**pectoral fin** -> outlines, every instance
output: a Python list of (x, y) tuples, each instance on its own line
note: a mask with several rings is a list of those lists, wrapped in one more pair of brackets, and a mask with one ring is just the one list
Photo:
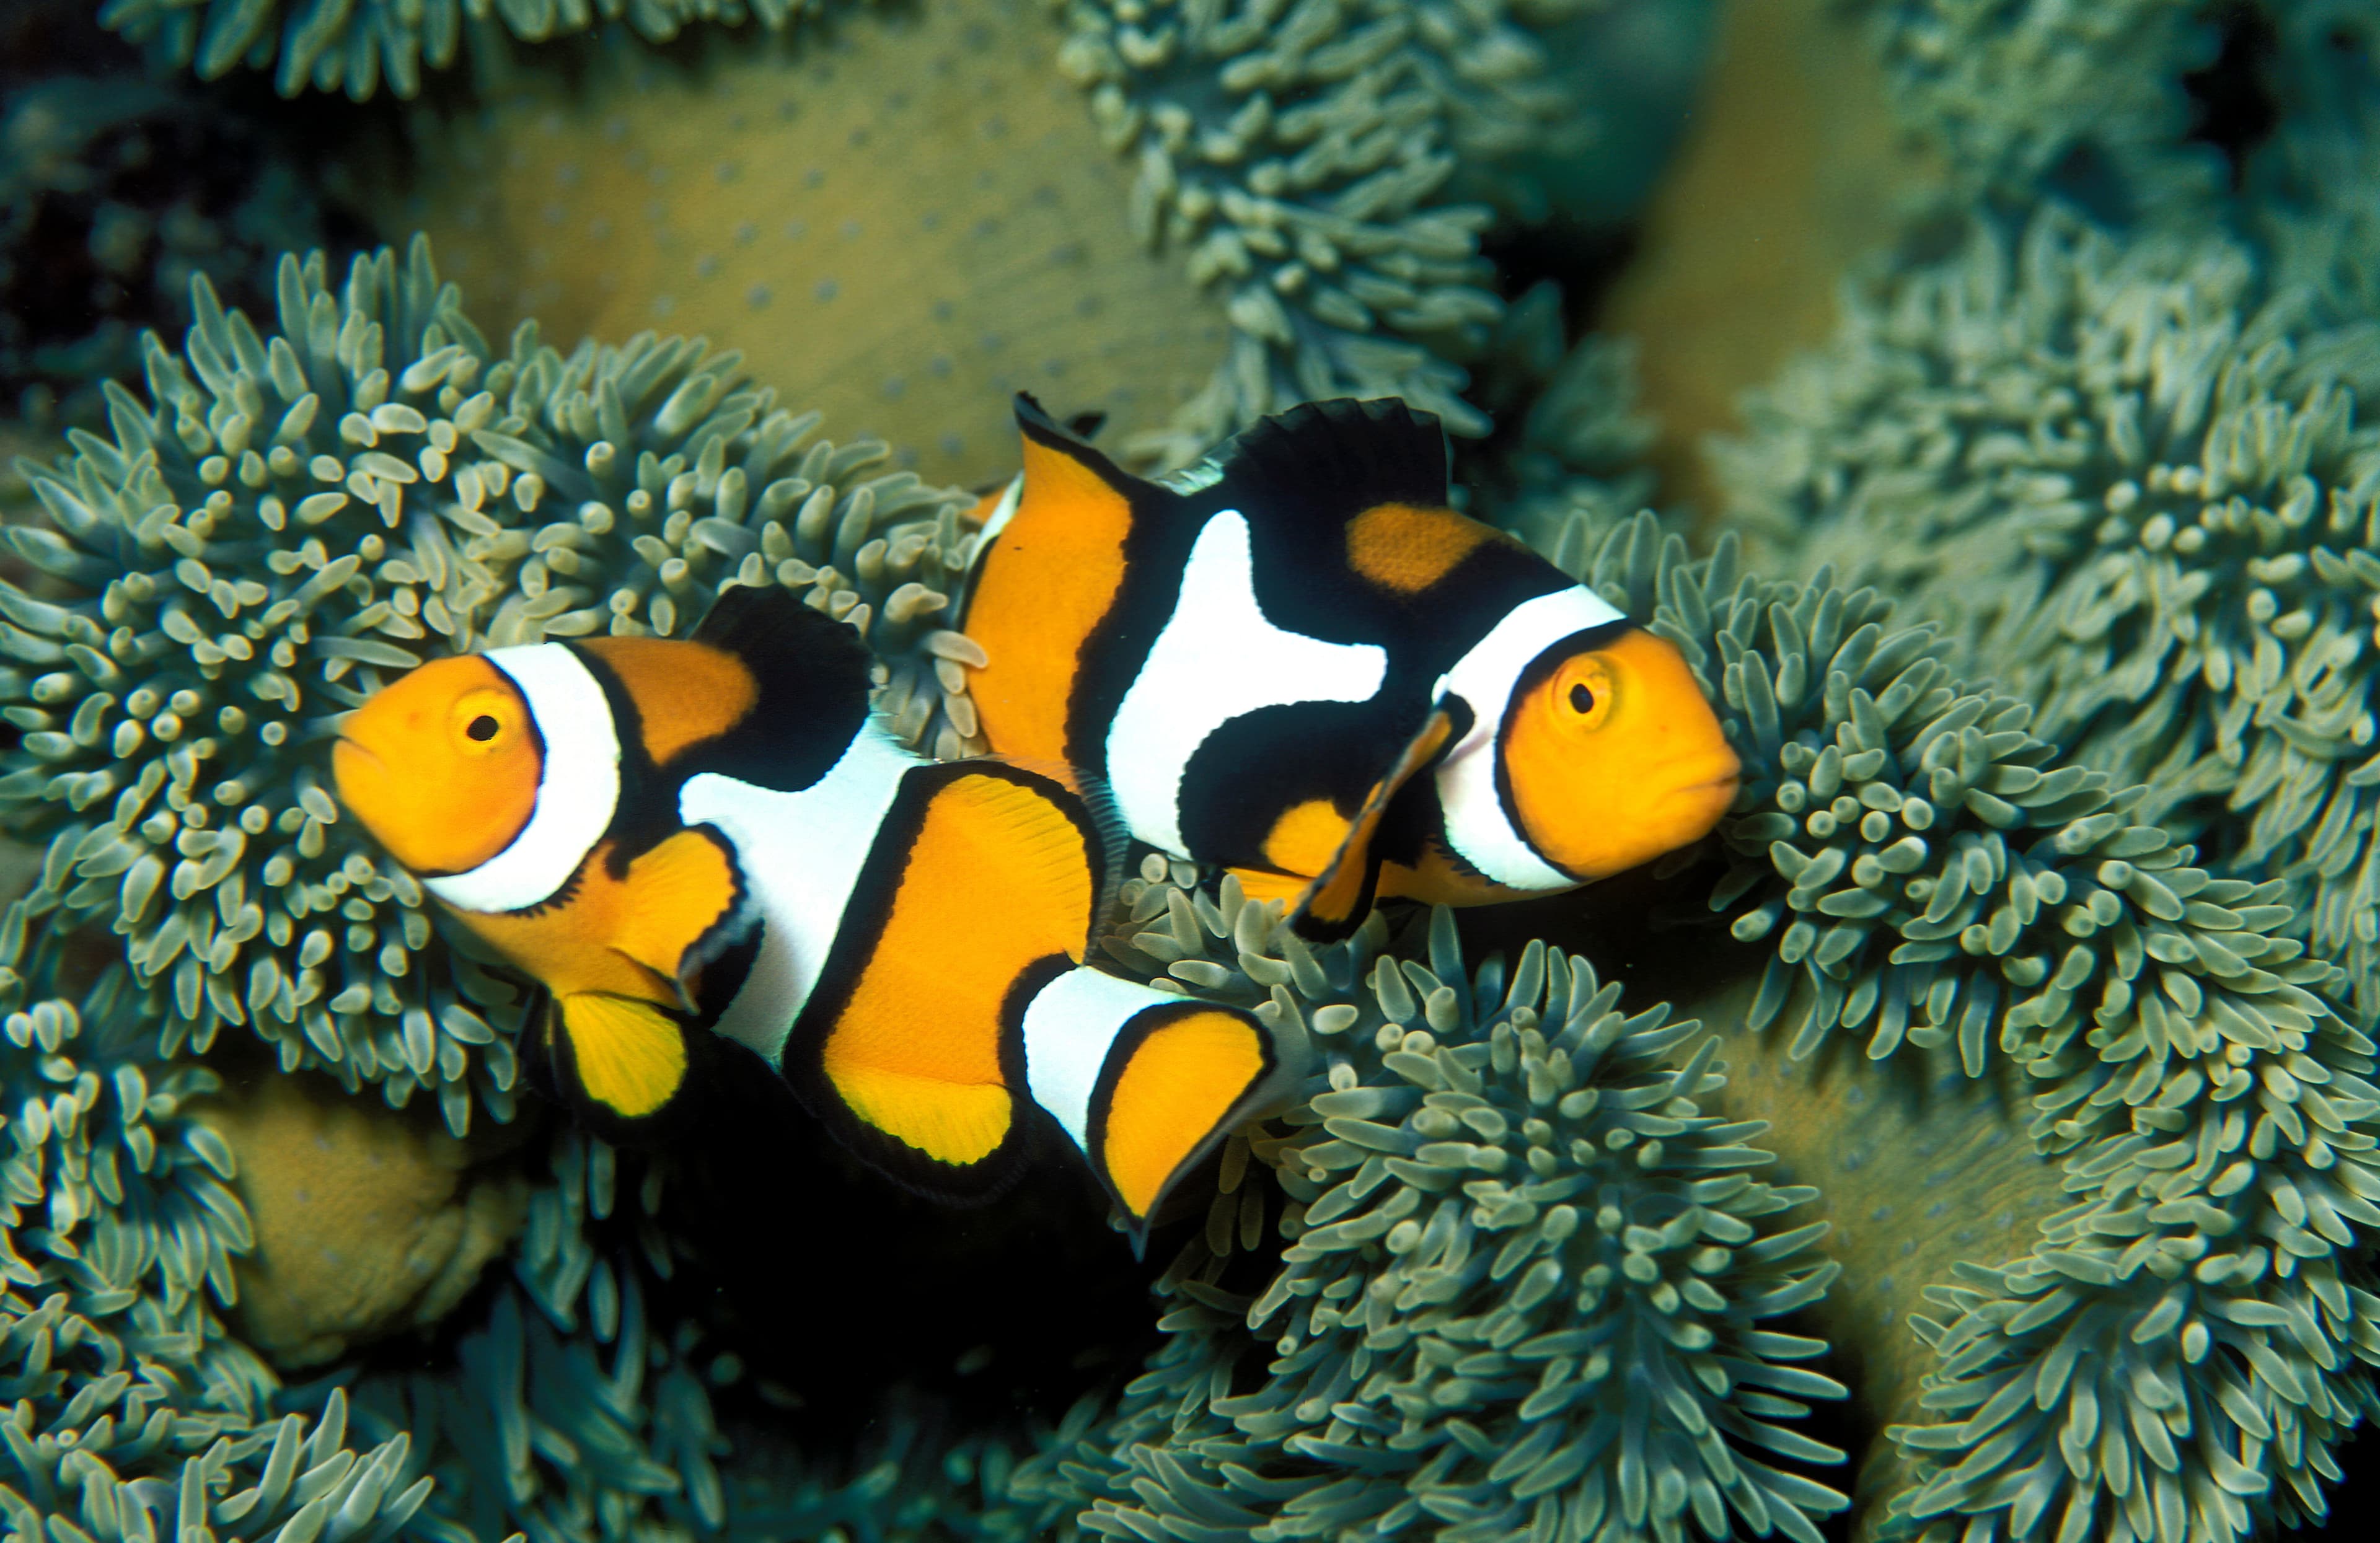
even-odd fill
[(624, 1120), (641, 1120), (658, 1112), (674, 1099), (686, 1080), (687, 1053), (680, 1024), (657, 1005), (637, 999), (596, 992), (574, 992), (555, 999), (548, 1034), (559, 1079), (597, 1112)]
[(1320, 942), (1336, 941), (1351, 934), (1369, 912), (1378, 888), (1380, 859), (1373, 843), (1382, 818), (1399, 790), (1437, 761), (1455, 737), (1454, 719), (1445, 707), (1435, 708), (1390, 771), (1371, 790), (1335, 853), (1296, 901), (1290, 914), (1291, 926), (1300, 936)]
[(613, 944), (620, 952), (674, 985), (685, 1006), (693, 1008), (697, 975), (740, 922), (747, 891), (736, 860), (724, 837), (709, 825), (681, 831), (632, 861), (625, 881), (625, 912)]

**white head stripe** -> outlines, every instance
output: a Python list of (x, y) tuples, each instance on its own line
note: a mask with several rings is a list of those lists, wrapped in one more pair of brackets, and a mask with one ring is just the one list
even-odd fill
[(1179, 796), (1187, 762), (1210, 735), (1233, 719), (1267, 707), (1314, 701), (1362, 702), (1377, 694), (1385, 677), (1388, 653), (1379, 646), (1331, 643), (1278, 627), (1263, 614), (1254, 591), (1249, 523), (1238, 510), (1226, 510), (1212, 516), (1199, 531), (1184, 567), (1176, 604), (1111, 723), (1106, 744), (1108, 781), (1133, 836), (1184, 857)]
[(896, 743), (871, 717), (826, 775), (808, 788), (791, 794), (762, 788), (714, 772), (690, 777), (679, 793), (679, 819), (688, 826), (710, 824), (734, 846), (747, 889), (766, 922), (759, 953), (741, 988), (714, 1027), (775, 1063), (819, 978), (843, 921), (844, 908), (905, 775), (923, 762)]
[(1516, 828), (1500, 797), (1496, 777), (1500, 733), (1520, 674), (1550, 646), (1577, 632), (1623, 620), (1621, 614), (1581, 585), (1527, 601), (1512, 611), (1437, 682), (1436, 697), (1461, 696), (1476, 715), (1470, 730), (1441, 762), (1436, 773), (1448, 841), (1457, 854), (1490, 880), (1516, 890), (1548, 890), (1572, 887), (1579, 881), (1547, 862)]
[(1148, 987), (1087, 967), (1075, 967), (1041, 989), (1028, 1003), (1024, 1016), (1026, 1081), (1033, 1100), (1057, 1119), (1079, 1147), (1088, 1153), (1087, 1123), (1090, 1100), (1120, 1031), (1134, 1014), (1168, 1000)]
[(510, 844), (493, 857), (465, 873), (424, 880), (425, 886), (448, 905), (468, 911), (499, 912), (521, 909), (546, 901), (567, 881), (609, 827), (618, 802), (620, 749), (610, 707), (601, 687), (577, 655), (562, 644), (546, 644), (492, 650), (483, 656), (519, 689), (544, 745), (539, 786), (529, 820)]

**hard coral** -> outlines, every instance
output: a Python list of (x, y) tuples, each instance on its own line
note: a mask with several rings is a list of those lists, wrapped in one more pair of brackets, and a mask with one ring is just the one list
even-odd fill
[[(225, 1024), (247, 1024), (278, 1049), (285, 1068), (317, 1067), (401, 1104), (417, 1089), (435, 1090), (450, 1128), (466, 1129), (473, 1093), (502, 1119), (512, 1111), (522, 993), (439, 942), (419, 885), (366, 848), (326, 790), (322, 761), (337, 716), (429, 653), (595, 630), (669, 632), (691, 626), (722, 577), (788, 584), (872, 636), (888, 656), (889, 704), (905, 733), (962, 744), (974, 726), (959, 664), (975, 655), (933, 626), (960, 553), (945, 498), (905, 474), (855, 481), (882, 447), (805, 444), (813, 427), (736, 379), (734, 358), (677, 339), (557, 355), (524, 329), (502, 357), (487, 346), (419, 243), (402, 266), (392, 252), (359, 260), (335, 297), (319, 258), (281, 266), (281, 331), (267, 339), (201, 282), (184, 358), (148, 342), (150, 404), (110, 387), (115, 442), (78, 434), (73, 456), (30, 474), (55, 527), (10, 526), (0, 539), (76, 597), (44, 601), (0, 580), (0, 646), (19, 666), (0, 673), (6, 716), (25, 735), (0, 785), (8, 827), (47, 845), (42, 881), (9, 911), (9, 929), (113, 926), (139, 976), (170, 987), (164, 1050), (206, 1049)], [(529, 525), (550, 491), (568, 515)]]
[(445, 69), (469, 30), (497, 23), (511, 36), (533, 43), (622, 19), (650, 42), (666, 42), (695, 20), (737, 25), (755, 18), (769, 29), (782, 28), (814, 0), (104, 0), (98, 12), (100, 22), (210, 81), (237, 67), (274, 68), (276, 88), (285, 96), (337, 89), (359, 103), (374, 95), (383, 77), (395, 95), (410, 98), (420, 90), (423, 69)]
[(386, 219), (425, 228), (492, 315), (538, 318), (551, 335), (621, 336), (654, 325), (734, 339), (754, 375), (854, 429), (897, 442), (929, 480), (978, 485), (1013, 474), (1017, 449), (1008, 394), (1033, 389), (1061, 416), (1101, 412), (1114, 439), (1155, 431), (1213, 374), (1229, 330), (1220, 308), (1137, 243), (1124, 216), (1130, 174), (1103, 149), (1078, 97), (1050, 66), (1060, 36), (1030, 0), (929, 0), (916, 6), (831, 10), (777, 38), (709, 40), (667, 60), (630, 47), (591, 46), (578, 80), (523, 72), (467, 111), (417, 109), (402, 164), (365, 179), (370, 203)]
[(1826, 560), (1949, 623), (1969, 669), (1989, 662), (2013, 694), (2037, 705), (2035, 730), (2121, 782), (2147, 784), (2138, 817), (2174, 824), (2219, 869), (2280, 883), (2317, 955), (2347, 964), (2359, 1002), (2380, 1002), (2380, 849), (2374, 849), (2369, 653), (2380, 570), (2370, 555), (2380, 482), (2380, 434), (2354, 405), (2380, 366), (2365, 328), (2325, 324), (2313, 295), (2265, 284), (2248, 249), (2216, 238), (2146, 237), (2125, 245), (2054, 211), (2011, 243), (1981, 229), (1958, 258), (1905, 273), (1856, 305), (1835, 345), (1749, 404), (1752, 436), (1724, 457), (1738, 505), (1802, 568)]
[(238, 1328), (249, 1343), (284, 1367), (319, 1364), (369, 1340), (438, 1323), (474, 1285), (488, 1261), (507, 1248), (521, 1225), (524, 1183), (506, 1168), (487, 1169), (487, 1132), (466, 1144), (431, 1121), (348, 1098), (326, 1079), (272, 1075), (225, 1090), (200, 1106), (199, 1118), (226, 1142), (238, 1164), (237, 1184), (255, 1230), (255, 1252), (239, 1265)]
[[(1658, 1006), (1626, 1017), (1590, 966), (1538, 945), (1466, 971), (1449, 911), (1430, 917), (1427, 948), (1391, 948), (1378, 916), (1349, 942), (1315, 954), (1277, 929), (1279, 907), (1244, 902), (1228, 878), (1218, 899), (1182, 891), (1155, 858), (1124, 897), (1141, 929), (1109, 943), (1118, 958), (1207, 993), (1252, 1002), (1281, 1030), (1311, 1037), (1324, 1066), (1280, 1133), (1259, 1131), (1230, 1153), (1207, 1233), (1169, 1271), (1179, 1305), (1164, 1322), (1173, 1336), (1078, 1462), (1097, 1477), (1084, 1525), (1107, 1536), (1330, 1537), (1434, 1525), (1446, 1539), (1678, 1536), (1687, 1518), (1712, 1538), (1741, 1524), (1815, 1540), (1812, 1519), (1843, 1506), (1840, 1494), (1759, 1454), (1828, 1464), (1841, 1454), (1779, 1424), (1842, 1389), (1800, 1366), (1824, 1343), (1758, 1326), (1820, 1296), (1836, 1269), (1815, 1252), (1824, 1225), (1791, 1225), (1781, 1215), (1815, 1193), (1754, 1181), (1759, 1127), (1706, 1115), (1697, 1102), (1721, 1082), (1706, 1039)], [(1260, 1246), (1269, 1207), (1246, 1161), (1252, 1149), (1281, 1188), (1281, 1268), (1245, 1294), (1221, 1284), (1232, 1254)]]

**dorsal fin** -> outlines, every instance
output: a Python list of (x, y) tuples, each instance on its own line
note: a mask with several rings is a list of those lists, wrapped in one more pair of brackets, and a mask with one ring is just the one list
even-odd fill
[(808, 786), (833, 766), (868, 718), (873, 658), (856, 631), (807, 604), (795, 591), (774, 584), (725, 587), (691, 637), (693, 640), (733, 654), (750, 671), (757, 692), (754, 706), (730, 731), (686, 752), (689, 764), (781, 792)]
[[(1147, 480), (1123, 469), (1114, 461), (1092, 445), (1085, 435), (1053, 419), (1029, 393), (1015, 392), (1012, 407), (1020, 431), (1030, 443), (1041, 445), (1083, 467), (1099, 480), (1126, 493), (1150, 486)], [(1077, 423), (1090, 415), (1077, 415)]]
[(1439, 419), (1397, 399), (1359, 400), (1343, 398), (1303, 405), (1258, 422), (1218, 452), (1214, 462), (1235, 504), (1255, 518), (1261, 514), (1342, 524), (1382, 504), (1440, 509), (1450, 502), (1447, 451)]

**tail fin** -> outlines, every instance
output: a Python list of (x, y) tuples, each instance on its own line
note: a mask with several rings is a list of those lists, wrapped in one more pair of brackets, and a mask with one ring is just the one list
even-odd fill
[(1269, 1031), (1244, 1009), (1181, 998), (1088, 968), (1075, 968), (1051, 981), (1027, 1004), (1025, 1014), (1026, 1078), (1034, 1099), (1067, 1129), (1123, 1214), (1135, 1254), (1145, 1248), (1149, 1222), (1174, 1185), (1234, 1127), (1258, 1110), (1282, 1081), (1283, 1059)]

